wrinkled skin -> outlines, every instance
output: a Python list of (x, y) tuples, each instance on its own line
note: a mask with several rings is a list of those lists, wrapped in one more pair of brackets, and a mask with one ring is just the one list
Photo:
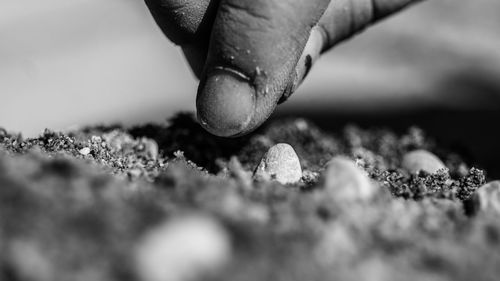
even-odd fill
[(202, 126), (211, 133), (219, 136), (232, 137), (243, 135), (255, 129), (269, 117), (278, 103), (287, 99), (298, 87), (320, 54), (379, 20), (419, 0), (289, 0), (145, 0), (153, 16), (161, 29), (170, 40), (181, 46), (191, 67), (200, 80), (196, 102), (198, 118)]

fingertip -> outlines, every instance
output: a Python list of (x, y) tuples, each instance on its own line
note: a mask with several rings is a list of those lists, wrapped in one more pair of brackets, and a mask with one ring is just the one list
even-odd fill
[(205, 80), (200, 83), (197, 99), (197, 115), (201, 126), (211, 133), (218, 136), (225, 137), (235, 137), (249, 132), (251, 123), (255, 114), (256, 94), (254, 88), (246, 77), (233, 70), (222, 68), (218, 68), (208, 74)]
[[(328, 0), (295, 1), (265, 0), (252, 1), (224, 0), (220, 3), (211, 34), (208, 54), (204, 65), (205, 77), (200, 83), (197, 100), (197, 112), (199, 121), (204, 128), (213, 134), (226, 137), (240, 136), (248, 133), (260, 126), (272, 113), (280, 100), (291, 88), (295, 73), (295, 69), (301, 53), (305, 46), (312, 27), (317, 23), (327, 6)], [(218, 73), (207, 73), (216, 68)]]

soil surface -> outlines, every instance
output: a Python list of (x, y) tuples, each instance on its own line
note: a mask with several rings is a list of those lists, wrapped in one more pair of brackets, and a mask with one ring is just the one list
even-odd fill
[[(420, 129), (410, 128), (402, 135), (383, 129), (365, 129), (349, 126), (338, 132), (326, 133), (304, 119), (287, 119), (271, 123), (253, 134), (239, 139), (221, 139), (206, 133), (189, 114), (181, 114), (162, 124), (124, 128), (120, 126), (91, 127), (64, 133), (47, 130), (37, 138), (23, 139), (20, 135), (0, 129), (0, 280), (12, 281), (27, 280), (143, 280), (148, 281), (205, 280), (498, 280), (500, 272), (500, 214), (493, 212), (477, 212), (471, 205), (473, 195), (487, 180), (485, 171), (472, 167), (457, 154), (439, 146)], [(327, 162), (334, 156), (343, 156), (353, 160), (371, 179), (378, 192), (370, 200), (342, 202), (326, 191), (321, 178)], [(294, 184), (283, 185), (275, 181), (255, 180), (252, 174), (269, 148), (278, 143), (290, 144), (299, 157), (303, 172), (302, 180)], [(437, 155), (448, 168), (431, 174), (425, 172), (409, 173), (400, 166), (404, 155), (413, 150), (425, 150)], [(179, 235), (183, 229), (200, 229), (206, 236)], [(183, 218), (190, 221), (189, 226), (182, 226)], [(171, 245), (169, 249), (160, 250), (162, 245)]]

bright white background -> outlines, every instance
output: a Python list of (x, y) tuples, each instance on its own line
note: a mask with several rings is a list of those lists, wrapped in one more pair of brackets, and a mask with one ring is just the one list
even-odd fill
[[(179, 50), (163, 37), (141, 0), (0, 0), (0, 127), (30, 135), (37, 134), (46, 127), (60, 129), (86, 124), (119, 122), (128, 124), (162, 120), (179, 110), (193, 110), (197, 83), (187, 66)], [(288, 109), (319, 106), (339, 110), (370, 110), (383, 107), (397, 109), (416, 106), (443, 105), (456, 108), (498, 105), (500, 89), (500, 0), (432, 0), (417, 6), (386, 21), (327, 54), (314, 68), (308, 80), (283, 108)]]

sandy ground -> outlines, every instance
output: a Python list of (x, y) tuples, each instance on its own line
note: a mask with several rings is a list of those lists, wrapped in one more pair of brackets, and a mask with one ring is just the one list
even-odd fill
[[(48, 131), (34, 139), (23, 139), (0, 130), (0, 279), (4, 281), (75, 281), (88, 280), (157, 281), (344, 280), (438, 280), (498, 280), (500, 255), (500, 185), (498, 181), (484, 187), (484, 171), (473, 168), (459, 156), (437, 145), (422, 131), (414, 128), (401, 135), (391, 131), (367, 130), (350, 127), (330, 135), (303, 119), (293, 119), (276, 123), (245, 139), (221, 139), (209, 135), (189, 116), (183, 115), (166, 124), (133, 128), (90, 128), (65, 134)], [(297, 167), (292, 175), (287, 168), (291, 164)], [(251, 176), (258, 164), (258, 172)]]

